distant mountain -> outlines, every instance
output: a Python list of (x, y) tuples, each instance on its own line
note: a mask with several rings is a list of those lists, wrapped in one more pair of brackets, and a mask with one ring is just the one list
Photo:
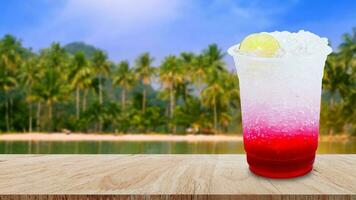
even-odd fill
[(91, 45), (86, 44), (82, 42), (73, 42), (64, 46), (64, 48), (67, 52), (71, 54), (75, 54), (76, 52), (81, 51), (88, 57), (92, 57), (94, 53), (97, 48)]

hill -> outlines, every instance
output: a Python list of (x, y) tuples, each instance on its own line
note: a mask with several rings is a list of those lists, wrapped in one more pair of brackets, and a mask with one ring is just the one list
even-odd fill
[(71, 54), (75, 54), (76, 52), (80, 51), (84, 52), (85, 55), (90, 58), (94, 53), (97, 48), (91, 45), (86, 44), (83, 42), (73, 42), (64, 46), (64, 48), (67, 52)]

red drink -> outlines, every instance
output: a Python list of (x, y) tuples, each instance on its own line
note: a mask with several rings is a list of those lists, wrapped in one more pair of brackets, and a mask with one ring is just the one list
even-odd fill
[[(263, 128), (258, 131), (244, 129), (244, 146), (247, 153), (247, 160), (250, 166), (250, 170), (257, 174), (268, 177), (277, 178), (292, 177), (302, 175), (308, 172), (312, 169), (318, 142), (318, 133), (317, 128), (307, 130), (298, 130), (287, 133), (278, 132), (275, 130), (270, 130), (267, 128)], [(260, 137), (251, 137), (255, 135)], [(265, 135), (262, 138), (261, 135)]]
[[(242, 103), (244, 147), (247, 155), (247, 159), (251, 171), (259, 175), (275, 178), (283, 178), (299, 176), (307, 173), (312, 169), (318, 142), (318, 128), (319, 112), (307, 107), (302, 107), (296, 108), (294, 103), (292, 108), (286, 104), (269, 105), (265, 103), (264, 106), (258, 106), (258, 103), (252, 104), (243, 100)], [(280, 98), (285, 101), (289, 98)]]
[(236, 46), (230, 48), (229, 53), (234, 59), (239, 79), (242, 115), (244, 145), (250, 170), (256, 174), (274, 178), (284, 178), (300, 176), (311, 171), (315, 157), (318, 141), (318, 136), (321, 88), (324, 65), (327, 55), (331, 52), (331, 48), (327, 46), (326, 40), (310, 33), (302, 32), (295, 34), (284, 32), (277, 32), (273, 34), (278, 38), (284, 52), (285, 56), (268, 58), (241, 54), (236, 50)]

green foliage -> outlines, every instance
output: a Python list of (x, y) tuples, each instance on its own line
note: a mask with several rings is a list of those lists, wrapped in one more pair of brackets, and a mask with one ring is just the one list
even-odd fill
[(118, 67), (116, 71), (112, 76), (112, 84), (121, 88), (121, 105), (122, 109), (125, 109), (126, 105), (126, 95), (127, 91), (133, 87), (135, 85), (136, 79), (134, 72), (132, 69), (130, 69), (128, 61), (121, 61), (118, 65)]
[(64, 46), (65, 51), (69, 53), (70, 54), (74, 55), (78, 52), (83, 52), (86, 57), (88, 58), (92, 58), (97, 49), (94, 46), (86, 44), (82, 42), (73, 42)]
[[(241, 116), (237, 75), (227, 69), (223, 59), (225, 55), (215, 43), (198, 53), (183, 52), (177, 56), (173, 55), (167, 56), (157, 67), (153, 67), (154, 58), (148, 53), (144, 53), (138, 57), (131, 68), (129, 61), (122, 61), (116, 64), (109, 60), (105, 52), (92, 46), (82, 43), (71, 43), (63, 47), (58, 43), (54, 43), (48, 48), (42, 49), (39, 53), (35, 53), (28, 49), (23, 48), (20, 40), (10, 35), (5, 35), (0, 41), (0, 112), (2, 113), (0, 123), (0, 132), (19, 131), (60, 131), (67, 129), (77, 132), (113, 132), (132, 133), (155, 132), (185, 134), (187, 129), (193, 130), (198, 133), (224, 133), (241, 131)], [(321, 133), (331, 134), (346, 133), (356, 136), (356, 72), (356, 29), (350, 34), (345, 34), (338, 51), (330, 55), (327, 59), (323, 81), (323, 90), (321, 112)]]
[(345, 34), (343, 37), (343, 41), (339, 47), (339, 51), (330, 55), (326, 63), (324, 76), (323, 78), (324, 100), (322, 104), (322, 109), (321, 118), (322, 128), (324, 128), (326, 133), (333, 134), (343, 132), (347, 132), (352, 135), (356, 135), (356, 111), (355, 107), (356, 103), (356, 28), (354, 28), (352, 34)]
[(154, 60), (154, 58), (150, 56), (150, 54), (146, 52), (146, 53), (141, 54), (136, 60), (135, 63), (135, 69), (134, 69), (137, 76), (137, 79), (143, 84), (142, 93), (142, 113), (144, 114), (146, 111), (146, 107), (147, 101), (146, 103), (147, 95), (147, 88), (146, 86), (151, 84), (151, 79), (155, 72), (155, 70), (152, 66), (152, 64)]

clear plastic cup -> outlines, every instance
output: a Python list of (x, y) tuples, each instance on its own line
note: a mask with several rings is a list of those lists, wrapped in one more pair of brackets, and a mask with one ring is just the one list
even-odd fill
[(239, 79), (241, 102), (243, 130), (244, 145), (250, 170), (256, 174), (268, 177), (277, 178), (285, 178), (299, 176), (308, 173), (312, 168), (318, 143), (319, 118), (323, 70), (328, 53), (319, 53), (308, 56), (300, 56), (273, 58), (264, 58), (245, 55), (239, 53), (235, 50), (237, 46), (229, 48), (228, 53), (233, 56)]

